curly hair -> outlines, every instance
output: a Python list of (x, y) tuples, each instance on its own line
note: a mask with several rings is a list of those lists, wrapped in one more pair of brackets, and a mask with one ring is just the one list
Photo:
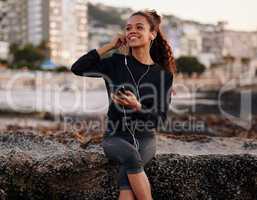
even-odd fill
[[(154, 39), (150, 50), (150, 54), (154, 62), (157, 63), (162, 66), (171, 73), (174, 74), (176, 73), (176, 64), (172, 49), (171, 47), (165, 38), (163, 33), (161, 29), (160, 28), (161, 20), (161, 16), (157, 14), (158, 13), (154, 10), (144, 9), (146, 10), (141, 10), (133, 13), (130, 16), (140, 15), (146, 18), (146, 19), (150, 25), (150, 31), (152, 31), (156, 30), (157, 34), (156, 38)], [(129, 54), (132, 54), (132, 48), (129, 48)]]

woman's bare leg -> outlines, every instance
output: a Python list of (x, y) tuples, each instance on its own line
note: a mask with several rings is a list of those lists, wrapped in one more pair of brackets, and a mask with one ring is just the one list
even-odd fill
[(130, 184), (137, 199), (144, 200), (152, 200), (151, 187), (148, 179), (144, 171), (137, 173), (128, 173), (128, 178), (130, 182)]
[(128, 189), (124, 190), (125, 189), (121, 190), (120, 191), (119, 196), (119, 200), (136, 200), (136, 198), (132, 190)]

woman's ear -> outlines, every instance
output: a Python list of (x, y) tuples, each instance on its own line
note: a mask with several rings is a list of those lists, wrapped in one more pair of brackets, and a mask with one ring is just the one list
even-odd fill
[(156, 31), (153, 31), (151, 34), (150, 38), (152, 39), (150, 40), (154, 40), (157, 35)]

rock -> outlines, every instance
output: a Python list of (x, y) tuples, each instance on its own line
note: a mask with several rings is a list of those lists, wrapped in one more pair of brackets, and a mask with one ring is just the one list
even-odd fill
[[(33, 200), (58, 199), (63, 200), (67, 199), (78, 200), (111, 200), (118, 199), (118, 187), (116, 179), (118, 171), (118, 163), (108, 160), (105, 156), (99, 144), (94, 144), (85, 149), (80, 148), (79, 143), (62, 144), (55, 140), (46, 139), (42, 136), (15, 134), (10, 132), (0, 134), (0, 199), (29, 199)], [(152, 161), (145, 166), (145, 171), (152, 186), (152, 191), (154, 199), (159, 200), (220, 200), (257, 200), (257, 156), (247, 154), (237, 155), (211, 155), (183, 156), (176, 154), (161, 154), (154, 157)]]
[(0, 200), (6, 200), (7, 198), (7, 196), (3, 189), (0, 189)]
[(244, 144), (242, 146), (243, 148), (253, 150), (253, 149), (257, 149), (257, 143), (249, 142), (244, 142)]

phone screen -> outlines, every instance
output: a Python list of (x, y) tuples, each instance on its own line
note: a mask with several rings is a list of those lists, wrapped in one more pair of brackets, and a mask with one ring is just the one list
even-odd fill
[(124, 85), (112, 85), (111, 88), (113, 93), (116, 93), (114, 94), (119, 95), (118, 91), (123, 92), (121, 93), (125, 93), (125, 89)]

